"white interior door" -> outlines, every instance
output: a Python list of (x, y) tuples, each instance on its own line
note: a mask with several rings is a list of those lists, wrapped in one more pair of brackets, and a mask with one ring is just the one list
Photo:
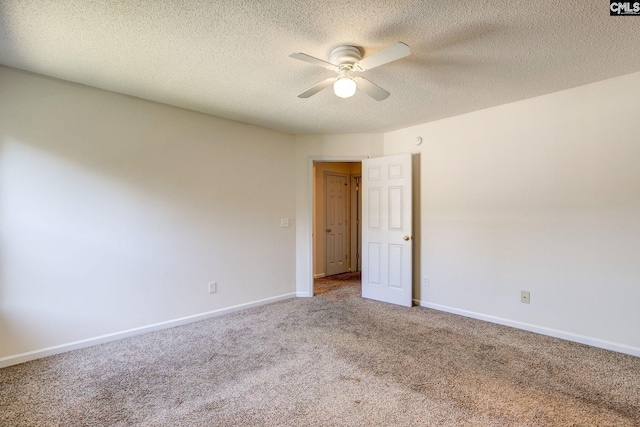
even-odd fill
[(347, 175), (326, 173), (325, 178), (325, 190), (326, 194), (325, 203), (325, 233), (326, 237), (325, 244), (325, 254), (326, 264), (325, 271), (327, 276), (348, 272), (348, 204), (348, 179)]
[(412, 172), (411, 153), (362, 160), (362, 198), (363, 202), (362, 251), (362, 297), (410, 307), (412, 303)]

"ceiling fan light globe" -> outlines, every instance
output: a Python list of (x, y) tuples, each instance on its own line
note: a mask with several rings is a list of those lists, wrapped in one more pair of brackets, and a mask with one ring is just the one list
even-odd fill
[(334, 86), (334, 92), (336, 96), (343, 98), (348, 98), (354, 95), (356, 91), (356, 82), (352, 78), (348, 77), (342, 77), (335, 81)]

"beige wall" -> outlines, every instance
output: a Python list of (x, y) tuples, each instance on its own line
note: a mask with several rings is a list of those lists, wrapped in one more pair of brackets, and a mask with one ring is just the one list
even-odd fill
[[(312, 252), (313, 160), (344, 161), (404, 152), (415, 152), (418, 254), (414, 296), (422, 305), (519, 327), (640, 356), (639, 314), (640, 286), (640, 166), (640, 124), (635, 113), (640, 93), (640, 73), (385, 134), (289, 135), (0, 67), (0, 366), (133, 331), (292, 295), (311, 296), (313, 267)], [(220, 284), (217, 295), (206, 294), (206, 283), (215, 280)], [(519, 303), (520, 290), (531, 290), (531, 305)], [(280, 218), (295, 218), (291, 228), (280, 228)], [(421, 146), (414, 145), (417, 135), (425, 139)]]
[[(420, 204), (421, 277), (417, 279), (414, 295), (423, 305), (519, 327), (640, 356), (640, 309), (640, 121), (637, 113), (640, 96), (640, 72), (629, 75), (511, 104), (384, 134), (384, 154), (412, 152), (419, 156), (420, 186), (416, 195)], [(531, 304), (520, 304), (520, 290), (531, 291)], [(425, 140), (421, 146), (414, 145), (418, 135)], [(427, 275), (429, 286), (418, 285)]]
[[(322, 277), (326, 274), (325, 253), (325, 215), (326, 211), (325, 202), (325, 174), (329, 173), (346, 174), (350, 183), (351, 176), (361, 175), (361, 162), (315, 162), (313, 167), (314, 182), (313, 186), (314, 192), (313, 200), (314, 200), (313, 236), (314, 246), (314, 277)], [(349, 249), (349, 271), (355, 271), (355, 256), (350, 237), (352, 233), (350, 230), (348, 243)], [(351, 196), (348, 199), (348, 218), (351, 218), (352, 207), (351, 204)]]
[[(280, 218), (295, 218), (295, 137), (265, 129), (0, 67), (0, 304), (0, 363), (7, 364), (44, 353), (68, 348), (73, 343), (95, 339), (225, 309), (295, 295), (295, 227), (280, 228)], [(218, 281), (218, 293), (209, 296), (206, 283)]]

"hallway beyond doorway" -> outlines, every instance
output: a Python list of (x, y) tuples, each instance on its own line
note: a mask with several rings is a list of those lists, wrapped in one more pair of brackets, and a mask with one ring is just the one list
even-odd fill
[(349, 286), (361, 286), (361, 271), (356, 272), (351, 272), (315, 279), (314, 282), (314, 296), (322, 294), (334, 290)]

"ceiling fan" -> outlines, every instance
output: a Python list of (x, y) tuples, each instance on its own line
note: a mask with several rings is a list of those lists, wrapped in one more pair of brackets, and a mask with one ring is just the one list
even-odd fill
[(355, 73), (366, 71), (410, 55), (410, 48), (405, 43), (399, 42), (374, 54), (363, 59), (360, 47), (349, 45), (343, 45), (333, 48), (330, 53), (330, 58), (328, 62), (302, 53), (294, 53), (288, 56), (337, 72), (337, 76), (329, 78), (315, 85), (298, 95), (299, 98), (307, 98), (317, 93), (323, 89), (333, 84), (335, 94), (340, 97), (347, 98), (355, 94), (356, 88), (362, 90), (377, 101), (382, 101), (391, 94), (363, 77), (353, 77)]

